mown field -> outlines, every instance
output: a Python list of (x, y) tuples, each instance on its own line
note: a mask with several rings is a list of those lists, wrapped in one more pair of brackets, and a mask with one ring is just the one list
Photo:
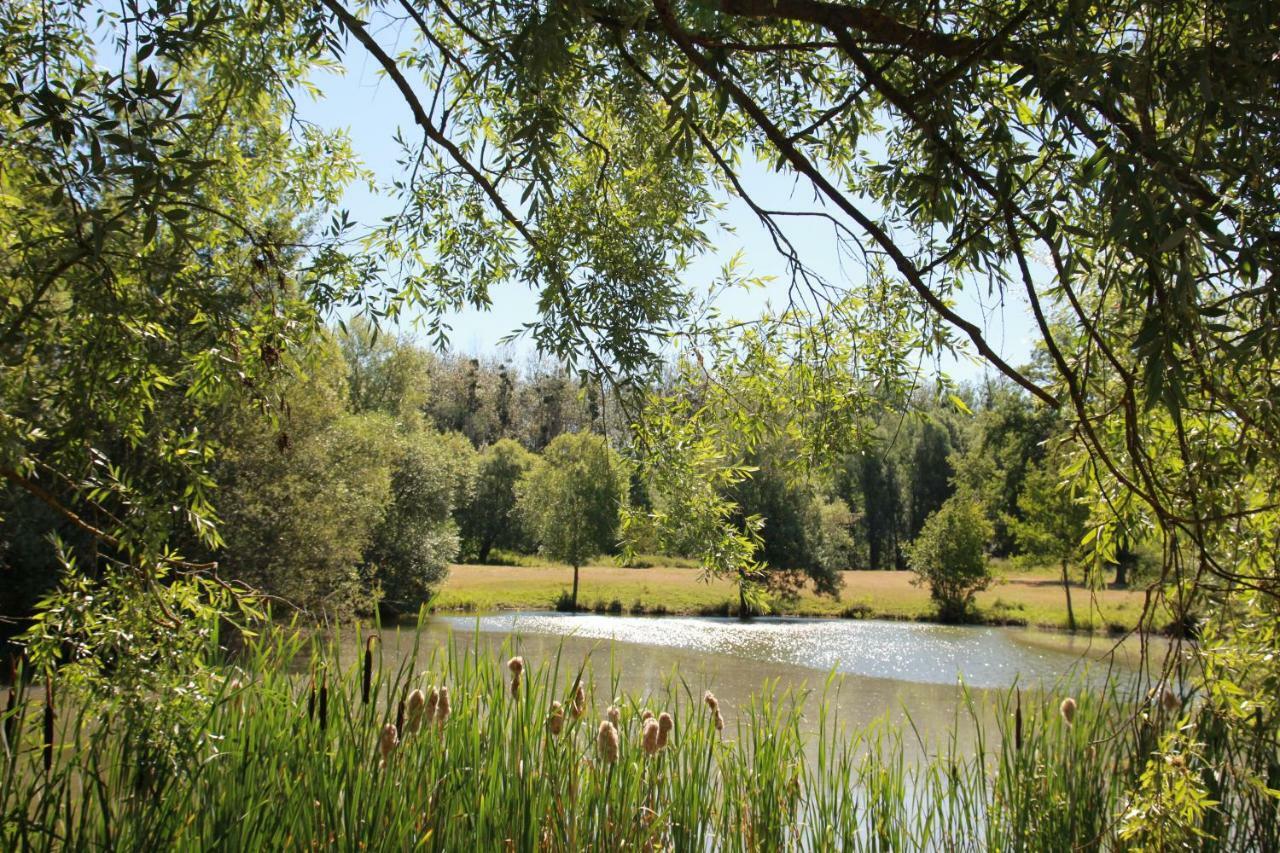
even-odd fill
[[(604, 562), (580, 569), (579, 608), (614, 613), (727, 614), (736, 612), (738, 598), (735, 584), (728, 580), (702, 581), (700, 572), (690, 565), (626, 568)], [(559, 565), (480, 566), (456, 564), (432, 605), (438, 611), (549, 610), (572, 585), (572, 568)], [(781, 615), (928, 620), (935, 614), (927, 589), (912, 584), (913, 573), (905, 571), (843, 571), (844, 586), (838, 599), (817, 595), (807, 587), (793, 600), (774, 598), (774, 612)], [(981, 622), (1063, 628), (1068, 624), (1064, 593), (1055, 569), (1022, 570), (1000, 565), (994, 585), (978, 595), (976, 618)], [(1145, 588), (1092, 590), (1076, 584), (1071, 593), (1078, 627), (1101, 631), (1120, 631), (1134, 627), (1142, 615)]]

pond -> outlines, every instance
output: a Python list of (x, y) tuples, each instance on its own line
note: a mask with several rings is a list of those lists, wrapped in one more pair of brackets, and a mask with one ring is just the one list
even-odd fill
[[(561, 671), (571, 673), (584, 663), (601, 691), (607, 691), (611, 672), (617, 675), (617, 690), (662, 705), (669, 685), (698, 697), (706, 689), (714, 691), (725, 707), (730, 726), (750, 697), (768, 687), (828, 694), (829, 707), (840, 723), (861, 728), (881, 718), (910, 723), (926, 738), (953, 732), (966, 739), (965, 688), (979, 702), (1001, 688), (1060, 690), (1068, 677), (1098, 689), (1110, 678), (1122, 686), (1137, 684), (1138, 654), (1134, 643), (1015, 628), (940, 625), (910, 622), (764, 618), (743, 622), (732, 618), (620, 616), (531, 612), (473, 616), (430, 616), (417, 637), (413, 630), (383, 631), (384, 665), (389, 665), (418, 643), (424, 653), (451, 641), (502, 661), (508, 654), (521, 653), (531, 667), (551, 666), (559, 654)], [(806, 704), (807, 724), (816, 726), (813, 704)]]

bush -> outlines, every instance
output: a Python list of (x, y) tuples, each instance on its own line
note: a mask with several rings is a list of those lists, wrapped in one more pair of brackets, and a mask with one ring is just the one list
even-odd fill
[(974, 594), (990, 585), (991, 578), (986, 550), (993, 535), (993, 529), (979, 503), (964, 495), (956, 495), (946, 501), (941, 508), (928, 517), (920, 534), (908, 548), (908, 562), (916, 577), (915, 584), (928, 584), (932, 598), (937, 605), (939, 618), (944, 621), (961, 621), (968, 615)]

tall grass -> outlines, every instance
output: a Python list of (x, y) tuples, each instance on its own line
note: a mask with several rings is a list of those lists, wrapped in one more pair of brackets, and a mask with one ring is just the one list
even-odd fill
[[(587, 681), (583, 660), (521, 661), (519, 690), (511, 690), (510, 653), (492, 657), (455, 644), (383, 667), (377, 642), (346, 666), (335, 657), (337, 645), (282, 635), (257, 643), (202, 707), (190, 738), (171, 739), (171, 720), (126, 718), (111, 701), (78, 696), (71, 686), (58, 689), (50, 747), (45, 749), (45, 698), (32, 693), (14, 705), (0, 780), (0, 849), (689, 850), (1120, 849), (1117, 818), (1155, 740), (1126, 736), (1137, 709), (1114, 693), (1080, 694), (1070, 723), (1058, 711), (1062, 695), (1008, 693), (988, 709), (969, 696), (954, 724), (977, 731), (972, 743), (953, 733), (915, 760), (908, 740), (919, 734), (882, 724), (851, 732), (836, 722), (834, 680), (822, 698), (766, 687), (745, 708), (715, 709), (678, 677), (645, 700), (617, 694), (617, 672), (605, 683)], [(664, 748), (648, 755), (641, 740), (646, 713), (668, 712), (676, 721)], [(601, 726), (611, 705), (618, 707), (616, 761)], [(441, 721), (437, 703), (421, 699), (447, 686), (451, 713)], [(1146, 702), (1150, 726), (1173, 726), (1174, 716)], [(406, 704), (415, 689), (420, 726), (405, 725)], [(582, 715), (573, 712), (580, 679), (588, 698)], [(1222, 850), (1243, 831), (1222, 825)], [(722, 732), (715, 723), (718, 709), (731, 719)]]

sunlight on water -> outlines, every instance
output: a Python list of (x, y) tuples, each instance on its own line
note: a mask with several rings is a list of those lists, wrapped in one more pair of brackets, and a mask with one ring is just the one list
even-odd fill
[[(926, 684), (953, 685), (959, 680), (973, 687), (994, 688), (1052, 682), (1079, 663), (1088, 651), (1098, 655), (1111, 647), (1107, 640), (1045, 641), (1045, 634), (1014, 629), (876, 621), (847, 621), (762, 618), (746, 622), (725, 618), (629, 617), (582, 614), (517, 613), (476, 617), (446, 616), (433, 618), (462, 633), (478, 629), (482, 634), (564, 636), (707, 653), (720, 658), (790, 665), (845, 674)], [(1099, 679), (1105, 677), (1106, 664), (1094, 663), (1090, 668)]]

